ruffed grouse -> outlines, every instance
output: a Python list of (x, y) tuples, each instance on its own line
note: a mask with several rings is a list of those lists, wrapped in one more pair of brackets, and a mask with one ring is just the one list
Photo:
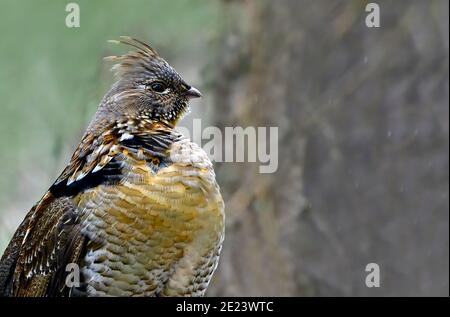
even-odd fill
[[(200, 92), (186, 83), (175, 70), (148, 45), (135, 39), (123, 36), (119, 42), (132, 46), (135, 50), (124, 55), (107, 57), (113, 62), (117, 80), (109, 92), (104, 96), (94, 117), (66, 168), (38, 203), (31, 209), (13, 237), (0, 262), (0, 295), (5, 296), (203, 296), (217, 266), (224, 235), (224, 205), (210, 160), (201, 148), (173, 130), (176, 123), (188, 110), (189, 99), (200, 97)], [(67, 283), (76, 281), (74, 266), (79, 267), (80, 283)]]

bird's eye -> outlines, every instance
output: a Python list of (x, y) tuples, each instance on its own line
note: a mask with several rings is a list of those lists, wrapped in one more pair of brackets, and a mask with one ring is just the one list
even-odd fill
[(154, 91), (158, 93), (163, 93), (167, 89), (165, 85), (161, 82), (154, 82), (150, 84), (150, 88)]

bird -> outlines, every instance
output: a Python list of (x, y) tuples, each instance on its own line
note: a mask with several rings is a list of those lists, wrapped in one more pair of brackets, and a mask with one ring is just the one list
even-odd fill
[(148, 44), (135, 38), (123, 36), (113, 41), (131, 49), (128, 53), (104, 58), (112, 63), (116, 81), (102, 99), (93, 118), (64, 170), (39, 201), (33, 206), (15, 232), (0, 261), (0, 297), (96, 297), (104, 296), (123, 297), (204, 296), (218, 263), (224, 239), (224, 205), (212, 163), (202, 148), (177, 131), (176, 126), (180, 119), (189, 112), (190, 99), (202, 97), (200, 91), (190, 85)]

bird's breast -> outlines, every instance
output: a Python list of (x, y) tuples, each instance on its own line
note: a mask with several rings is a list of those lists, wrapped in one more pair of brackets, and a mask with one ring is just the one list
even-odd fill
[(128, 157), (123, 159), (124, 176), (121, 182), (115, 185), (102, 185), (78, 195), (77, 202), (84, 226), (83, 231), (90, 241), (82, 270), (91, 295), (115, 295), (119, 296), (140, 295), (154, 295), (162, 291), (166, 283), (176, 271), (177, 265), (188, 258), (193, 271), (215, 253), (223, 240), (224, 223), (223, 204), (211, 164), (202, 150), (189, 143), (172, 146), (171, 163), (157, 170), (146, 161)]

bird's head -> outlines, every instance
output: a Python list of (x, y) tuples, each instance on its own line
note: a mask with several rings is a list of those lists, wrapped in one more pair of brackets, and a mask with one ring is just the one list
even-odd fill
[(174, 126), (189, 109), (189, 99), (201, 97), (201, 93), (195, 88), (186, 83), (176, 71), (148, 45), (138, 40), (128, 37), (123, 37), (118, 41), (110, 42), (121, 43), (131, 46), (135, 49), (124, 55), (107, 57), (106, 59), (115, 63), (112, 69), (115, 73), (117, 80), (113, 87), (103, 100), (102, 107), (118, 115), (147, 119), (156, 122), (162, 122)]

